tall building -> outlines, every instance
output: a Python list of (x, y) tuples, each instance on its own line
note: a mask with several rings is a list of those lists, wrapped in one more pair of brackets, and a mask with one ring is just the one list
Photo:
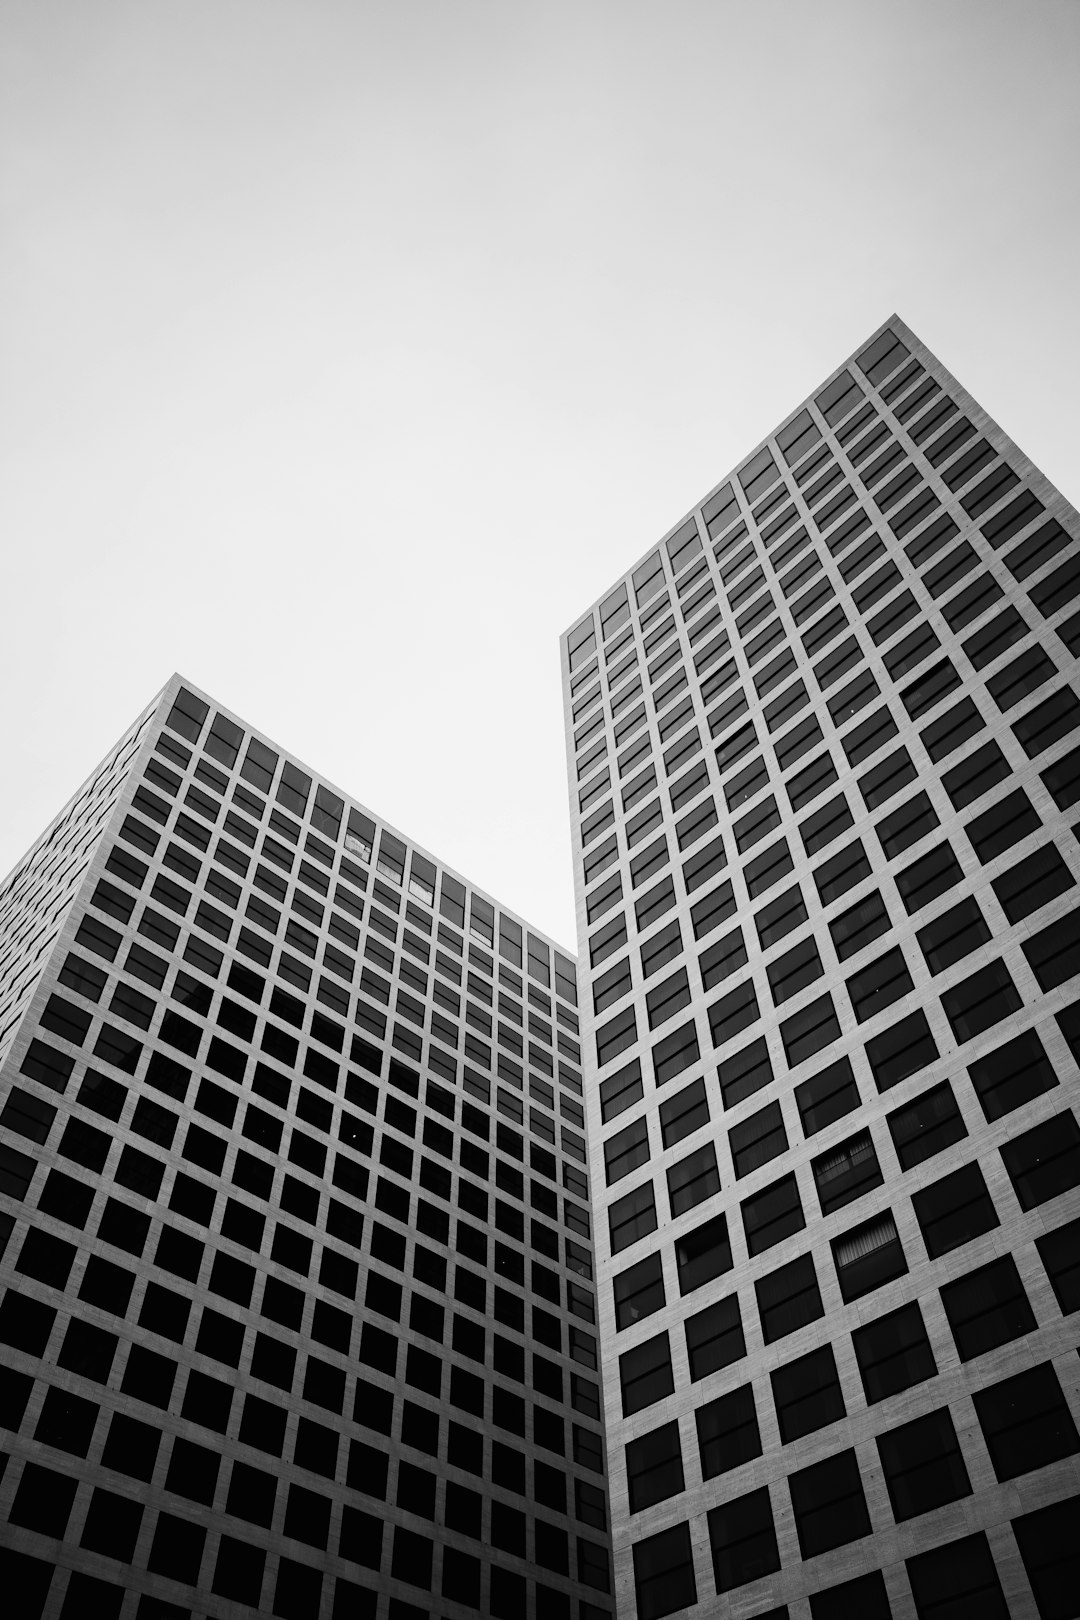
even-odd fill
[(477, 1613), (517, 1620), (599, 1620), (612, 1614), (575, 963), (551, 942), (175, 676), (0, 889), (0, 1425), (0, 1570), (12, 1619), (172, 1620), (270, 1615), (296, 1620), (458, 1620)]
[(892, 319), (595, 605), (562, 640), (567, 719), (587, 1087), (618, 1614), (643, 1620), (674, 1614), (801, 1620), (1027, 1620), (1080, 1614), (1080, 1126), (1080, 851), (1072, 824), (1080, 794), (1080, 522), (1075, 512), (906, 327)]

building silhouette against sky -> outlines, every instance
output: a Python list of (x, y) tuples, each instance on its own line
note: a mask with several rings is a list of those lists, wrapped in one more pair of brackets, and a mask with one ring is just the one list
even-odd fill
[(1080, 525), (1075, 512), (904, 325), (892, 319), (593, 607), (563, 639), (583, 1023), (618, 1614), (648, 1620), (670, 1614), (800, 1620), (979, 1620), (1080, 1614), (1080, 1127), (1080, 850), (1073, 827), (1080, 803)]
[(512, 1620), (602, 1620), (612, 1612), (575, 962), (554, 945), (175, 676), (5, 883), (0, 899), (0, 1229), (5, 1248), (0, 1306), (0, 1567), (12, 1616), (142, 1620), (273, 1615), (299, 1620), (407, 1620), (489, 1614)]
[(256, 1612), (289, 1620), (659, 1620), (667, 1614), (752, 1620), (1067, 1620), (1080, 1612), (1080, 844), (1080, 525), (1077, 515), (904, 325), (892, 319), (562, 639), (580, 963), (176, 676), (0, 889), (0, 1525), (0, 1572), (28, 1620), (239, 1620)]

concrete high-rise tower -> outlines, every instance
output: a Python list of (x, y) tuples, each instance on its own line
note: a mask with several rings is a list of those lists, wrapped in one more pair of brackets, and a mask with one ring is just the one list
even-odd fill
[[(1066, 1620), (1080, 1612), (1080, 844), (1080, 520), (911, 332), (894, 318), (578, 622), (563, 640), (581, 964), (176, 676), (0, 889), (0, 1525), (0, 1571), (27, 1616), (113, 1620), (310, 1620), (658, 1620), (670, 1614), (764, 1620)], [(615, 1578), (610, 1577), (603, 1424), (607, 1423)]]
[(12, 1620), (179, 1620), (267, 1615), (294, 1620), (458, 1620), (481, 1613), (509, 1620), (605, 1620), (612, 1612), (575, 962), (550, 941), (175, 676), (0, 889), (0, 1467), (0, 1568)]
[(768, 1620), (979, 1620), (1080, 1614), (1080, 1125), (1080, 849), (1073, 825), (1080, 800), (1080, 528), (1076, 513), (905, 326), (892, 319), (569, 630), (563, 649), (590, 1139), (618, 1610), (627, 1620), (719, 1614)]

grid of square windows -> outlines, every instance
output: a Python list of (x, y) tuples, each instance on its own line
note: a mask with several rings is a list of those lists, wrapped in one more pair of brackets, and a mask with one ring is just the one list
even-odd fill
[[(723, 1218), (725, 1269), (750, 1267), (753, 1291), (725, 1302), (770, 1345), (822, 1317), (823, 1301), (895, 1301), (900, 1278), (963, 1280), (968, 1249), (1023, 1211), (1051, 1206), (1080, 1179), (1076, 1070), (1037, 994), (1066, 985), (1066, 1007), (1076, 1002), (1075, 839), (1059, 815), (1080, 797), (1079, 706), (1069, 683), (1069, 642), (1050, 633), (1080, 592), (1076, 517), (1052, 518), (998, 434), (981, 432), (934, 361), (889, 328), (701, 506), (566, 639), (571, 706), (588, 690), (590, 738), (620, 726), (619, 744), (653, 749), (649, 838), (703, 814), (703, 854), (669, 862), (662, 882), (629, 905), (637, 807), (601, 794), (576, 826), (587, 960), (594, 972), (616, 936), (622, 965), (618, 1003), (595, 1007), (589, 1022), (602, 1096), (610, 1074), (633, 1075), (617, 1130), (638, 1141), (633, 1202), (651, 1213), (600, 1253), (601, 1289), (650, 1266), (667, 1322), (678, 1279), (691, 1382), (665, 1393), (665, 1417), (687, 1411), (722, 1330), (709, 1325), (727, 1280), (719, 1270), (699, 1295), (681, 1287), (683, 1235)], [(866, 1342), (865, 1400), (939, 1376), (921, 1320), (887, 1308), (878, 1346)], [(972, 1283), (956, 1329), (968, 1347), (1025, 1336), (1029, 1303), (1003, 1272)], [(661, 1129), (677, 1085), (714, 1138), (688, 1155)], [(657, 1038), (654, 962), (667, 985), (684, 984), (678, 1037)], [(605, 838), (606, 910), (593, 914), (590, 851)], [(688, 1483), (678, 1495), (695, 1516), (717, 1497)], [(617, 601), (619, 659), (606, 657), (611, 615)], [(592, 1124), (597, 1145), (615, 1132), (607, 1109)], [(619, 1342), (635, 1344), (634, 1318), (615, 1316)], [(829, 1222), (825, 1235), (806, 1239), (807, 1210)], [(1066, 1299), (1074, 1294), (1068, 1265), (1051, 1245)], [(655, 739), (680, 774), (666, 781)], [(672, 1231), (658, 1217), (666, 1191)], [(812, 1163), (799, 1150), (815, 1136)]]
[[(24, 1466), (13, 1521), (103, 1555), (185, 1584), (282, 1615), (318, 1612), (321, 1599), (375, 1605), (381, 1585), (516, 1615), (527, 1587), (539, 1613), (610, 1616), (607, 1520), (575, 963), (183, 686), (146, 738), (99, 859), (76, 902), (69, 943), (47, 963), (41, 1010), (0, 1117), (9, 1286), (0, 1301), (0, 1338), (22, 1361), (4, 1417), (43, 1457), (77, 1455), (130, 1488), (79, 1487), (62, 1498)], [(80, 1394), (35, 1367), (48, 1342)], [(154, 1480), (172, 1511), (144, 1507), (137, 1486)], [(444, 1518), (457, 1532), (444, 1547), (433, 1522)], [(213, 1507), (215, 1532), (191, 1514)]]

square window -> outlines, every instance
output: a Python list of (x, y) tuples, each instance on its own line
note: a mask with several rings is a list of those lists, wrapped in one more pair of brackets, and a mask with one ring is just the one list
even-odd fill
[(119, 1342), (118, 1337), (95, 1325), (74, 1317), (70, 1321), (57, 1359), (58, 1365), (100, 1383), (108, 1382), (114, 1356)]
[(708, 1123), (710, 1117), (704, 1082), (700, 1078), (660, 1105), (661, 1134), (664, 1147), (670, 1147)]
[(100, 1409), (96, 1403), (57, 1387), (51, 1387), (47, 1390), (35, 1432), (35, 1440), (57, 1449), (85, 1459), (89, 1450)]
[(1055, 848), (1049, 844), (1019, 862), (993, 881), (992, 888), (1008, 920), (1013, 923), (1021, 921), (1075, 884), (1075, 879)]
[(821, 977), (825, 970), (812, 935), (767, 965), (767, 976), (774, 1003), (778, 1006)]
[(430, 1592), (433, 1552), (433, 1544), (431, 1540), (399, 1525), (394, 1530), (392, 1566), (391, 1571), (392, 1577)]
[(109, 1197), (104, 1207), (98, 1227), (98, 1236), (100, 1240), (126, 1252), (138, 1256), (142, 1255), (149, 1232), (150, 1218), (148, 1213), (138, 1210), (124, 1201)]
[(233, 1465), (226, 1504), (226, 1512), (247, 1522), (269, 1529), (272, 1525), (276, 1496), (277, 1484), (275, 1476), (237, 1460)]
[[(331, 1479), (336, 1475), (338, 1444), (338, 1434), (332, 1429), (303, 1415), (298, 1422), (293, 1460), (298, 1466)], [(309, 1359), (308, 1372), (310, 1377), (312, 1365)], [(324, 1374), (327, 1370), (318, 1364)]]
[(746, 1200), (740, 1205), (749, 1254), (754, 1255), (760, 1253), (805, 1227), (806, 1223), (794, 1174), (789, 1174)]
[(1033, 1331), (1038, 1326), (1012, 1256), (1007, 1255), (941, 1287), (941, 1297), (961, 1360), (964, 1362)]
[(695, 1414), (702, 1477), (709, 1480), (763, 1454), (752, 1387), (749, 1383), (698, 1408)]
[(147, 1404), (164, 1409), (169, 1408), (173, 1385), (178, 1368), (176, 1363), (163, 1355), (139, 1345), (131, 1345), (121, 1386), (122, 1390)]
[(0, 1425), (14, 1433), (19, 1431), (25, 1411), (34, 1387), (34, 1379), (30, 1376), (0, 1365)]
[(908, 1269), (906, 1260), (891, 1213), (885, 1212), (870, 1221), (845, 1233), (832, 1242), (832, 1251), (842, 1297), (848, 1303), (906, 1273)]
[(403, 1460), (399, 1462), (397, 1474), (396, 1505), (409, 1512), (434, 1521), (435, 1515), (436, 1478), (433, 1473)]
[(284, 1534), (321, 1550), (325, 1550), (328, 1544), (331, 1509), (331, 1499), (297, 1484), (289, 1486), (284, 1523)]
[(80, 1545), (88, 1550), (100, 1553), (121, 1563), (130, 1565), (133, 1560), (144, 1509), (142, 1504), (101, 1488), (96, 1488), (93, 1492), (83, 1528)]
[(675, 1217), (711, 1197), (720, 1190), (720, 1181), (713, 1142), (709, 1142), (670, 1168), (666, 1174), (672, 1216)]
[(240, 1438), (244, 1444), (273, 1456), (281, 1456), (285, 1447), (285, 1426), (287, 1415), (278, 1401), (263, 1401), (261, 1395), (245, 1395), (243, 1414), (240, 1420)]
[(770, 1343), (823, 1316), (824, 1310), (812, 1257), (805, 1254), (754, 1282), (764, 1341)]
[(937, 1375), (937, 1368), (918, 1304), (913, 1302), (880, 1317), (853, 1332), (852, 1339), (867, 1401), (871, 1405)]
[(8, 1287), (0, 1304), (0, 1341), (38, 1357), (44, 1354), (57, 1313), (55, 1308), (20, 1294), (12, 1287)]
[(702, 1286), (732, 1268), (733, 1260), (725, 1215), (720, 1214), (695, 1228), (676, 1241), (675, 1251), (679, 1277), (680, 1294), (684, 1295)]
[(221, 1459), (219, 1453), (185, 1439), (177, 1437), (174, 1441), (166, 1482), (166, 1489), (190, 1500), (212, 1507)]
[[(892, 1612), (881, 1570), (872, 1571), (810, 1595), (811, 1620), (847, 1620), (854, 1615), (861, 1620), (892, 1620)], [(776, 1620), (780, 1620), (781, 1611), (777, 1611)], [(769, 1620), (764, 1615), (760, 1620)]]
[(863, 1130), (812, 1161), (812, 1168), (822, 1214), (826, 1215), (855, 1200), (882, 1183), (883, 1177), (870, 1132)]
[(63, 1289), (65, 1285), (77, 1252), (75, 1246), (39, 1228), (29, 1227), (14, 1269), (55, 1289)]
[(907, 994), (914, 986), (902, 951), (896, 947), (847, 980), (848, 991), (857, 1020), (862, 1023)]
[(773, 1070), (766, 1043), (763, 1038), (759, 1038), (746, 1047), (725, 1058), (720, 1067), (719, 1078), (724, 1107), (729, 1109), (767, 1086), (773, 1079)]
[(998, 1226), (1000, 1222), (978, 1163), (971, 1163), (944, 1177), (913, 1195), (912, 1201), (929, 1257), (933, 1259)]
[(831, 1346), (826, 1345), (773, 1371), (770, 1376), (782, 1442), (785, 1444), (837, 1421), (847, 1413)]
[(135, 1274), (98, 1255), (91, 1255), (87, 1262), (79, 1292), (79, 1298), (119, 1317), (126, 1313), (135, 1281)]
[(788, 1067), (794, 1068), (840, 1037), (841, 1031), (831, 994), (827, 993), (780, 1023), (780, 1034)]
[(642, 1117), (604, 1141), (605, 1178), (608, 1187), (648, 1162), (650, 1154), (647, 1121)]
[(41, 1211), (80, 1229), (85, 1228), (94, 1197), (94, 1188), (72, 1178), (57, 1169), (52, 1169), (38, 1198), (38, 1206)]
[(251, 1545), (234, 1537), (223, 1534), (220, 1539), (218, 1554), (212, 1585), (213, 1593), (258, 1609), (260, 1602), (266, 1554), (265, 1550)]
[(696, 1604), (697, 1598), (689, 1524), (684, 1522), (635, 1543), (633, 1547), (634, 1577), (638, 1620), (658, 1620), (679, 1610)]
[(447, 1545), (443, 1554), (442, 1585), (443, 1596), (478, 1611), (480, 1607), (481, 1575), (482, 1567), (479, 1559)]
[(323, 1580), (322, 1570), (283, 1556), (279, 1559), (278, 1572), (272, 1612), (284, 1620), (307, 1620), (320, 1611)]
[(916, 939), (932, 974), (936, 975), (971, 953), (991, 938), (991, 932), (976, 901), (969, 897), (942, 914), (917, 932)]
[(664, 1332), (619, 1356), (619, 1369), (623, 1414), (629, 1416), (661, 1399), (673, 1390), (674, 1386), (667, 1332)]
[(926, 793), (922, 791), (876, 824), (875, 830), (888, 859), (893, 859), (939, 825), (939, 819)]
[(212, 1378), (206, 1373), (193, 1369), (188, 1375), (187, 1388), (184, 1393), (183, 1415), (206, 1429), (212, 1429), (215, 1434), (225, 1434), (228, 1429), (233, 1393), (231, 1385), (223, 1383), (220, 1378)]
[(829, 924), (830, 932), (838, 959), (843, 961), (857, 953), (891, 927), (890, 919), (880, 895), (877, 891), (872, 891), (867, 897), (848, 910), (842, 913)]
[(251, 1370), (252, 1376), (286, 1391), (291, 1391), (295, 1367), (296, 1353), (294, 1348), (262, 1332), (256, 1334)]
[[(679, 1493), (684, 1489), (684, 1480), (678, 1421), (671, 1421), (627, 1444), (625, 1448), (625, 1459), (630, 1511), (633, 1514)], [(524, 1519), (522, 1525), (521, 1548), (506, 1548), (524, 1555)]]
[(967, 1129), (949, 1083), (945, 1081), (887, 1116), (890, 1133), (902, 1168), (906, 1171), (966, 1137)]
[(1080, 1183), (1080, 1128), (1071, 1110), (1065, 1110), (1001, 1146), (1000, 1151), (1021, 1208), (1028, 1211), (1047, 1202)]
[(1080, 1496), (1074, 1496), (1012, 1519), (1012, 1527), (1036, 1601), (1039, 1614), (1045, 1620), (1066, 1614), (1080, 1588), (1080, 1554), (1075, 1529), (1080, 1513)]
[(1080, 1217), (1036, 1238), (1036, 1246), (1063, 1315), (1080, 1309)]
[(93, 1614), (96, 1620), (119, 1620), (125, 1594), (124, 1587), (74, 1570), (69, 1577), (63, 1607), (60, 1611), (60, 1620), (81, 1620), (82, 1616)]
[(981, 1620), (1009, 1620), (1010, 1612), (1004, 1598), (986, 1535), (981, 1532), (945, 1544), (905, 1561), (919, 1620), (934, 1620), (954, 1614), (978, 1615)]
[(780, 1559), (775, 1534), (768, 1488), (764, 1487), (711, 1509), (708, 1514), (708, 1526), (717, 1594), (736, 1589), (780, 1569)]
[(1047, 1362), (976, 1392), (972, 1398), (998, 1482), (1003, 1482), (1080, 1452), (1080, 1438), (1053, 1366)]
[(662, 1308), (665, 1303), (665, 1292), (659, 1253), (649, 1256), (615, 1277), (613, 1283), (617, 1328), (621, 1330)]
[(968, 1069), (968, 1078), (972, 1083), (986, 1119), (991, 1122), (1053, 1089), (1058, 1080), (1035, 1029), (1024, 1032), (974, 1063)]
[(860, 1106), (861, 1099), (853, 1074), (849, 1057), (845, 1056), (823, 1069), (820, 1073), (795, 1087), (795, 1097), (804, 1134), (809, 1137)]
[(179, 1343), (183, 1341), (191, 1308), (190, 1300), (158, 1284), (151, 1282), (147, 1286), (139, 1319), (140, 1325), (155, 1333)]
[(105, 1466), (148, 1483), (152, 1481), (158, 1451), (162, 1437), (159, 1429), (119, 1412), (113, 1416), (102, 1454), (102, 1461)]
[(802, 1557), (808, 1559), (871, 1534), (871, 1525), (854, 1450), (850, 1449), (789, 1475), (788, 1482)]
[(73, 1503), (78, 1483), (76, 1479), (56, 1472), (27, 1460), (9, 1514), (9, 1522), (47, 1536), (63, 1539)]
[(920, 1010), (907, 1016), (868, 1042), (866, 1048), (867, 1056), (879, 1092), (884, 1092), (935, 1060), (938, 1055), (938, 1049), (924, 1013)]
[(773, 1102), (733, 1128), (729, 1134), (729, 1143), (738, 1179), (785, 1152), (788, 1145), (780, 1104)]
[(206, 1306), (202, 1313), (195, 1347), (203, 1354), (234, 1368), (239, 1367), (242, 1358), (244, 1335), (244, 1325)]
[(731, 1295), (686, 1318), (684, 1327), (691, 1380), (695, 1382), (745, 1356), (746, 1350), (737, 1295)]
[(1042, 823), (1023, 788), (1018, 788), (967, 824), (965, 830), (980, 863), (984, 865), (1040, 827)]
[(651, 1180), (610, 1205), (608, 1211), (611, 1254), (617, 1254), (657, 1228), (657, 1217), (653, 1187)]
[(972, 1488), (949, 1410), (943, 1408), (878, 1435), (877, 1444), (895, 1520), (900, 1523), (972, 1494)]

